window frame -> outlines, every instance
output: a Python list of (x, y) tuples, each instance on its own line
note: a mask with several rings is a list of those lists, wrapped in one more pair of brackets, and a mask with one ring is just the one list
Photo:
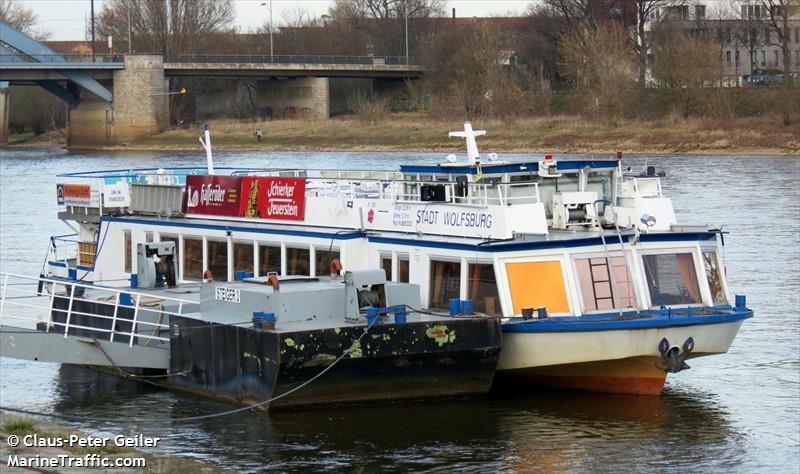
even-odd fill
[[(600, 314), (613, 313), (621, 311), (625, 312), (636, 311), (641, 307), (643, 299), (640, 290), (641, 285), (640, 278), (633, 265), (628, 251), (612, 251), (607, 254), (603, 252), (570, 253), (569, 257), (575, 288), (576, 302), (582, 314)], [(630, 279), (630, 284), (633, 290), (633, 296), (634, 300), (633, 305), (619, 308), (587, 310), (583, 298), (582, 288), (578, 274), (578, 269), (577, 260), (582, 259), (604, 259), (608, 256), (610, 258), (621, 257), (625, 259), (626, 268)], [(612, 284), (612, 293), (614, 289)]]
[(645, 299), (641, 300), (647, 303), (647, 308), (652, 309), (659, 309), (657, 302), (652, 301), (649, 289), (649, 283), (647, 270), (644, 261), (644, 256), (659, 255), (673, 255), (691, 253), (700, 294), (700, 303), (688, 303), (665, 305), (670, 308), (674, 308), (679, 309), (683, 308), (707, 306), (709, 290), (700, 282), (707, 284), (703, 261), (699, 261), (699, 244), (691, 247), (649, 248), (642, 249), (638, 253), (638, 259), (639, 271), (643, 278), (642, 282)]

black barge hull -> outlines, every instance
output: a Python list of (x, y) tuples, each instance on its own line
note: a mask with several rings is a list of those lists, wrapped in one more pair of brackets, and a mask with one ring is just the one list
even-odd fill
[(171, 337), (170, 373), (188, 372), (187, 376), (169, 377), (168, 383), (176, 388), (248, 404), (261, 402), (295, 389), (331, 365), (344, 353), (349, 352), (327, 372), (306, 386), (269, 404), (270, 409), (278, 408), (483, 394), (490, 390), (501, 347), (501, 329), (498, 319), (462, 318), (432, 322), (412, 322), (400, 324), (381, 324), (372, 326), (362, 338), (365, 326), (287, 332), (218, 325), (186, 318), (174, 318), (172, 323), (179, 326)]

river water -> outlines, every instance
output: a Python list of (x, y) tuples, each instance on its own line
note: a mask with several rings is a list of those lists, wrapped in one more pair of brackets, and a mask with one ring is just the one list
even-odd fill
[[(745, 294), (757, 317), (747, 320), (728, 354), (691, 361), (692, 369), (669, 377), (662, 397), (639, 397), (561, 392), (530, 393), (438, 402), (403, 403), (264, 414), (246, 413), (194, 423), (172, 423), (169, 419), (228, 410), (231, 405), (177, 393), (73, 367), (0, 359), (0, 405), (103, 420), (63, 423), (93, 433), (158, 436), (164, 439), (155, 453), (174, 453), (245, 472), (313, 470), (318, 471), (357, 471), (484, 472), (546, 470), (577, 472), (800, 472), (800, 200), (800, 157), (667, 156), (649, 160), (669, 173), (662, 183), (682, 223), (711, 223), (725, 226), (728, 282), (735, 293)], [(56, 217), (55, 180), (58, 173), (92, 169), (203, 165), (202, 154), (118, 153), (72, 153), (57, 149), (0, 151), (0, 269), (38, 275), (50, 235), (70, 232)], [(444, 154), (396, 153), (216, 153), (217, 165), (334, 168), (393, 168), (402, 163), (438, 161)], [(162, 424), (114, 422), (118, 418), (163, 419)], [(645, 158), (631, 156), (625, 163), (638, 167)], [(523, 155), (508, 155), (500, 159), (524, 159)]]

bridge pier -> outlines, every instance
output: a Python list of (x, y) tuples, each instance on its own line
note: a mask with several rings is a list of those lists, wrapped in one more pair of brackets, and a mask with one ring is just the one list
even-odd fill
[(299, 117), (304, 116), (311, 116), (319, 118), (328, 118), (330, 114), (330, 87), (328, 78), (311, 77), (280, 80), (259, 81), (259, 105), (263, 111), (268, 107), (273, 111), (273, 117), (282, 116), (289, 119), (292, 115)]
[(8, 145), (8, 139), (9, 131), (8, 127), (9, 123), (9, 110), (10, 96), (8, 87), (0, 87), (0, 146)]
[(110, 104), (84, 91), (79, 106), (69, 112), (68, 146), (77, 148), (95, 146), (114, 145), (163, 131), (168, 122), (168, 97), (162, 55), (125, 55), (125, 69), (113, 71), (113, 89), (114, 101)]

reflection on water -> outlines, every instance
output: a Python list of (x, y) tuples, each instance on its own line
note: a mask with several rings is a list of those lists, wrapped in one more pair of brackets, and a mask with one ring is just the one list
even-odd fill
[[(140, 432), (165, 439), (158, 450), (194, 457), (251, 472), (270, 470), (338, 470), (448, 472), (543, 471), (612, 472), (651, 471), (800, 472), (800, 289), (798, 221), (800, 210), (800, 159), (785, 157), (661, 157), (657, 163), (669, 172), (663, 184), (682, 223), (716, 223), (728, 230), (725, 252), (731, 289), (746, 295), (757, 316), (746, 322), (728, 355), (692, 360), (692, 369), (670, 377), (662, 397), (646, 397), (550, 392), (467, 400), (392, 404), (269, 413), (248, 413), (193, 423), (171, 423), (169, 419), (228, 410), (232, 405), (174, 392), (80, 368), (0, 359), (0, 404), (87, 417), (70, 425), (90, 431), (123, 434)], [(0, 269), (37, 275), (50, 234), (69, 232), (56, 218), (55, 175), (67, 171), (132, 167), (197, 165), (203, 162), (202, 154), (171, 154), (169, 160), (153, 153), (73, 154), (56, 150), (3, 151), (0, 167)], [(443, 154), (383, 153), (271, 153), (270, 166), (337, 168), (387, 168), (402, 162), (432, 162)], [(217, 153), (218, 164), (264, 166), (265, 156), (254, 153)], [(164, 419), (156, 424), (113, 421), (121, 418)], [(628, 163), (638, 167), (644, 158), (632, 157)], [(505, 155), (506, 159), (522, 159), (523, 155)]]
[[(151, 418), (164, 417), (164, 424), (138, 423), (124, 424), (132, 433), (140, 430), (165, 439), (165, 450), (181, 452), (191, 446), (194, 456), (225, 463), (233, 462), (244, 470), (311, 468), (315, 469), (364, 468), (370, 471), (391, 466), (419, 471), (471, 470), (584, 469), (616, 471), (637, 466), (641, 468), (691, 466), (706, 463), (712, 452), (719, 468), (735, 468), (741, 461), (740, 454), (729, 446), (740, 442), (744, 436), (733, 428), (716, 395), (673, 393), (660, 397), (621, 396), (564, 392), (540, 393), (526, 396), (449, 400), (436, 402), (351, 406), (326, 409), (250, 413), (186, 424), (171, 424), (168, 419), (229, 409), (229, 405), (184, 395), (81, 368), (62, 366), (57, 376), (58, 392), (52, 408), (58, 412), (112, 420), (116, 417)], [(120, 430), (111, 421), (85, 424), (103, 430)]]

